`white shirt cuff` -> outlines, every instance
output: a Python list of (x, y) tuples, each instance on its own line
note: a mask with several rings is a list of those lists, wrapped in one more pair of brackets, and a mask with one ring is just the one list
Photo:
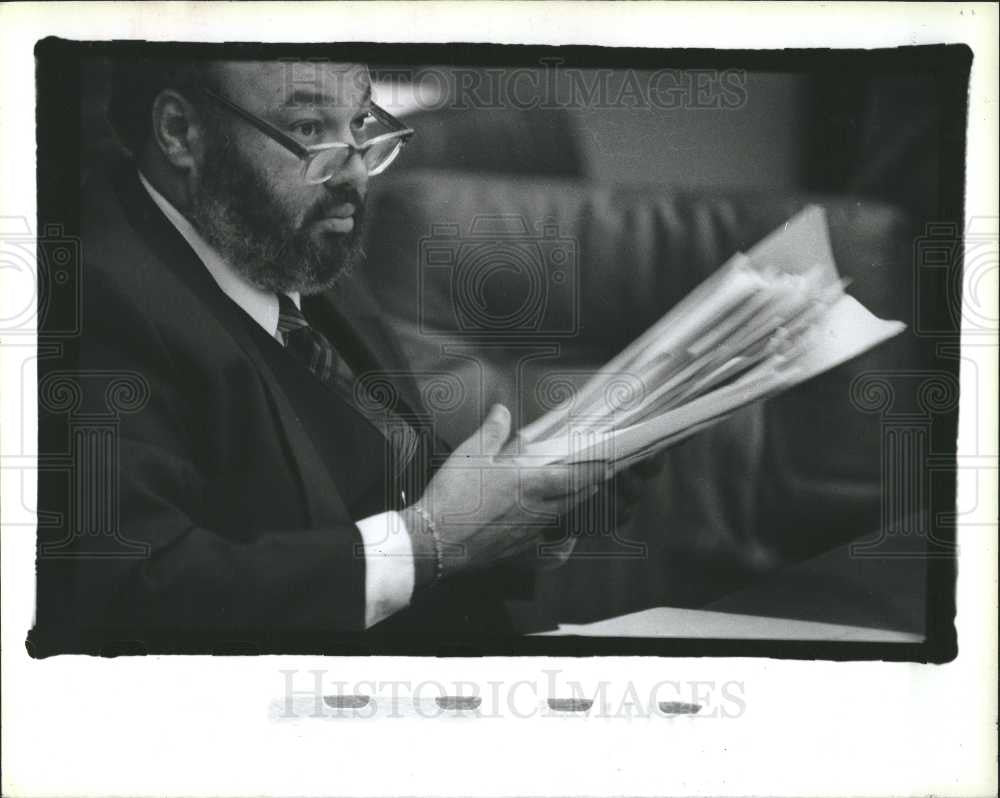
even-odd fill
[(401, 516), (395, 512), (387, 512), (360, 520), (356, 524), (360, 532), (365, 551), (365, 625), (367, 629), (407, 606), (411, 601), (415, 580), (414, 555), (409, 533)]

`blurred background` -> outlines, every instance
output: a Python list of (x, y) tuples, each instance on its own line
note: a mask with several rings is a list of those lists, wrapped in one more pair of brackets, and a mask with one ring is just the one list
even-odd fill
[[(652, 184), (675, 187), (840, 192), (892, 201), (930, 213), (940, 189), (941, 117), (962, 104), (963, 97), (946, 95), (961, 90), (932, 68), (915, 73), (905, 65), (874, 73), (861, 66), (845, 71), (842, 61), (806, 71), (765, 71), (740, 68), (642, 69), (567, 67), (552, 59), (552, 67), (486, 67), (442, 65), (372, 65), (376, 101), (422, 132), (397, 166), (405, 169), (438, 168), (501, 173), (559, 175), (617, 184)], [(117, 151), (105, 119), (110, 63), (108, 58), (92, 58), (81, 63), (82, 169)]]
[[(852, 281), (850, 291), (878, 316), (906, 321), (909, 330), (898, 339), (778, 398), (751, 407), (666, 454), (641, 490), (636, 510), (623, 528), (586, 534), (570, 564), (541, 578), (534, 598), (513, 605), (527, 627), (600, 619), (652, 606), (708, 607), (753, 585), (795, 584), (765, 607), (770, 614), (922, 632), (928, 619), (925, 546), (948, 559), (948, 530), (934, 526), (934, 508), (951, 507), (948, 473), (931, 480), (923, 454), (953, 454), (958, 362), (935, 347), (942, 341), (957, 341), (956, 250), (961, 236), (967, 54), (955, 48), (911, 48), (894, 52), (731, 55), (721, 65), (681, 63), (667, 54), (636, 56), (641, 69), (599, 65), (608, 55), (523, 54), (506, 64), (508, 49), (454, 47), (447, 65), (433, 60), (443, 48), (422, 50), (425, 60), (373, 64), (374, 99), (418, 132), (388, 173), (371, 184), (366, 262), (355, 278), (335, 288), (348, 315), (354, 291), (374, 296), (381, 317), (400, 337), (411, 369), (428, 389), (440, 378), (458, 378), (462, 401), (432, 408), (438, 432), (454, 445), (474, 430), (492, 401), (509, 405), (517, 428), (546, 410), (540, 386), (555, 374), (581, 375), (603, 364), (735, 252), (747, 248), (810, 202), (825, 206), (839, 270)], [(426, 239), (444, 224), (457, 247), (482, 243), (477, 218), (516, 218), (529, 244), (548, 223), (573, 254), (572, 290), (545, 297), (553, 312), (528, 330), (456, 326), (448, 276), (432, 275), (423, 259)], [(101, 54), (81, 61), (81, 177), (120, 156), (105, 121), (110, 61)], [(524, 275), (504, 267), (484, 281), (484, 315), (524, 300)], [(859, 380), (893, 380), (897, 405), (874, 410), (851, 398)], [(918, 419), (916, 436), (890, 452), (887, 431), (894, 417)], [(931, 408), (915, 404), (923, 380), (938, 380), (952, 398)], [(844, 546), (861, 539), (878, 557), (849, 557)], [(816, 572), (788, 569), (840, 553)]]

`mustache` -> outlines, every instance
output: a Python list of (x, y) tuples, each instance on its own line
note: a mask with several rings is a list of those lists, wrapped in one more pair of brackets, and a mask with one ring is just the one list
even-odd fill
[(365, 209), (365, 200), (354, 187), (345, 186), (341, 188), (328, 190), (328, 196), (314, 206), (307, 214), (303, 224), (307, 225), (329, 217), (334, 209), (348, 203), (353, 205), (355, 209), (354, 215), (356, 223), (363, 220)]

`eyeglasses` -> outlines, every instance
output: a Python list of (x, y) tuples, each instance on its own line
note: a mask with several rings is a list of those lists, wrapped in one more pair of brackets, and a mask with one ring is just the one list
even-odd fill
[(253, 126), (288, 150), (303, 162), (302, 176), (306, 183), (313, 185), (321, 184), (329, 180), (343, 168), (355, 153), (361, 156), (370, 178), (386, 171), (415, 132), (373, 102), (370, 107), (371, 115), (380, 123), (390, 128), (390, 132), (376, 136), (360, 144), (334, 142), (312, 145), (304, 145), (274, 125), (224, 97), (208, 89), (202, 88), (202, 93)]

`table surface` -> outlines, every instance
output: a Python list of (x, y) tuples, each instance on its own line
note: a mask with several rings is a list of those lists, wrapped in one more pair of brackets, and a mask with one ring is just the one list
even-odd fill
[(561, 624), (557, 630), (538, 633), (543, 636), (564, 636), (568, 635), (605, 637), (728, 639), (743, 640), (788, 640), (901, 643), (918, 643), (923, 641), (923, 634), (866, 627), (796, 620), (785, 618), (666, 607), (658, 607), (583, 625)]
[(585, 624), (560, 624), (558, 628), (538, 634), (616, 637), (831, 641), (906, 643), (921, 643), (924, 638), (926, 559), (922, 540), (909, 541), (906, 556), (862, 556), (848, 543), (811, 559), (790, 566), (752, 586), (719, 599), (700, 609), (655, 607)]

